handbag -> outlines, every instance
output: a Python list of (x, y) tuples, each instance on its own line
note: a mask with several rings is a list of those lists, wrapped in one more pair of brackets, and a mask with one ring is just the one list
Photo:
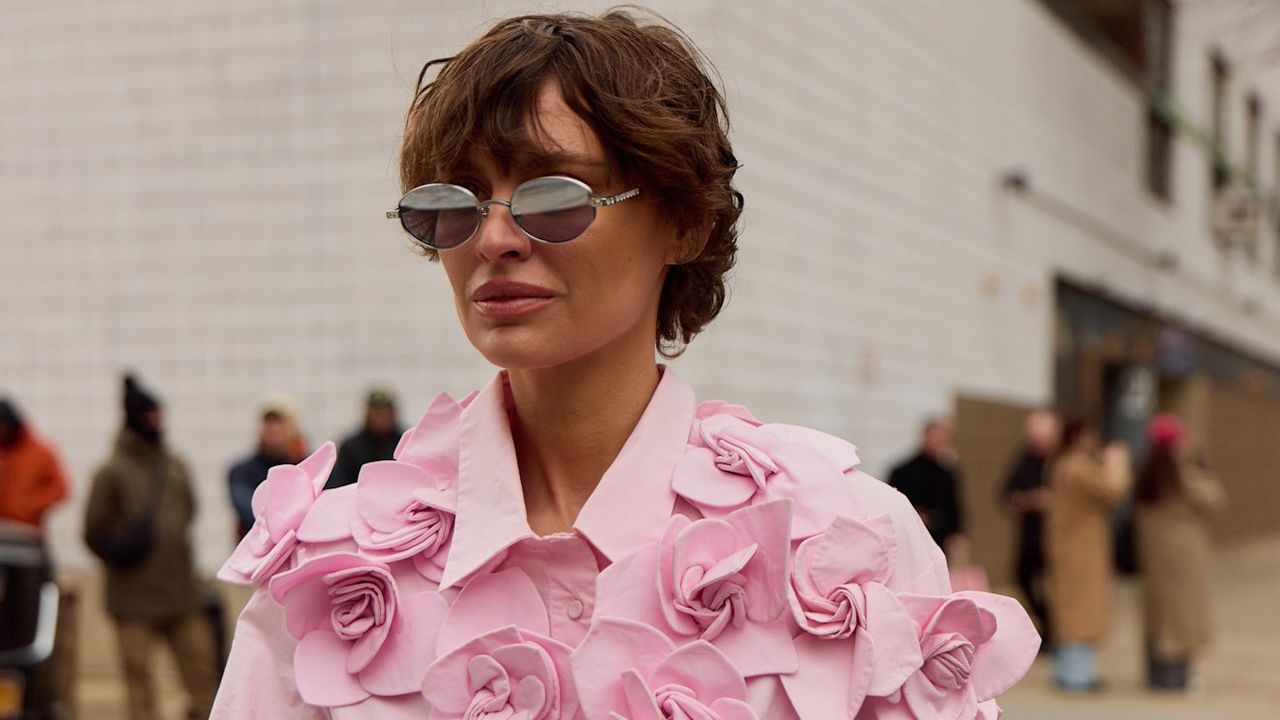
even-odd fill
[(87, 538), (89, 547), (105, 564), (114, 569), (127, 569), (137, 566), (150, 555), (154, 542), (154, 522), (163, 488), (163, 473), (165, 464), (163, 460), (153, 476), (151, 498), (146, 512), (139, 518), (112, 532), (96, 533)]

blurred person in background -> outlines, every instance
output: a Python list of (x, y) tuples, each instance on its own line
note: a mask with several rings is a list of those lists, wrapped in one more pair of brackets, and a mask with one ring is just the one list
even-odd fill
[(399, 423), (394, 397), (387, 388), (376, 387), (370, 390), (366, 400), (364, 423), (360, 430), (343, 441), (339, 448), (336, 464), (325, 487), (334, 488), (356, 483), (361, 467), (370, 462), (392, 459), (403, 430)]
[(1049, 608), (1055, 631), (1055, 679), (1059, 687), (1069, 692), (1088, 692), (1100, 689), (1096, 665), (1096, 649), (1106, 635), (1110, 611), (1113, 545), (1109, 511), (1125, 499), (1132, 483), (1129, 449), (1122, 443), (1110, 443), (1099, 453), (1100, 438), (1096, 429), (1088, 422), (1076, 419), (1064, 424), (1061, 449), (1049, 467), (1049, 487), (1052, 493), (1045, 530), (1050, 585)]
[(83, 530), (88, 547), (104, 562), (106, 609), (116, 623), (120, 656), (124, 671), (130, 717), (134, 720), (151, 720), (157, 717), (153, 659), (155, 643), (162, 640), (169, 646), (188, 693), (191, 717), (207, 718), (217, 686), (216, 653), (210, 624), (204, 612), (204, 588), (196, 578), (189, 533), (196, 509), (191, 476), (186, 463), (169, 449), (164, 438), (164, 421), (162, 405), (131, 376), (124, 377), (124, 427), (119, 431), (113, 453), (94, 475)]
[(247, 533), (255, 521), (251, 503), (254, 492), (266, 478), (270, 468), (281, 464), (296, 463), (307, 455), (307, 448), (301, 431), (295, 404), (287, 397), (276, 395), (267, 398), (261, 409), (257, 446), (254, 453), (231, 466), (228, 475), (228, 484), (231, 501), (236, 513), (237, 525), (237, 541)]
[(1135, 488), (1135, 527), (1139, 565), (1144, 593), (1145, 638), (1148, 663), (1148, 685), (1157, 689), (1186, 689), (1193, 656), (1207, 645), (1211, 634), (1209, 609), (1211, 536), (1210, 518), (1226, 504), (1225, 491), (1212, 473), (1185, 452), (1185, 432), (1182, 422), (1174, 415), (1163, 414), (1155, 416), (1148, 425), (1150, 451), (1139, 473)]
[(50, 445), (35, 433), (9, 398), (0, 398), (0, 520), (16, 522), (39, 528), (48, 510), (67, 496), (67, 486), (64, 473), (56, 455)]
[(1033, 411), (1027, 416), (1024, 427), (1025, 444), (1011, 466), (1002, 494), (1004, 504), (1020, 521), (1018, 546), (1015, 573), (1019, 587), (1040, 627), (1045, 648), (1054, 642), (1047, 610), (1047, 589), (1044, 580), (1045, 558), (1043, 538), (1044, 521), (1052, 496), (1047, 486), (1046, 463), (1057, 450), (1061, 431), (1059, 417), (1051, 411), (1042, 409)]
[(933, 418), (926, 422), (923, 429), (921, 447), (915, 455), (892, 469), (887, 482), (905, 495), (917, 512), (935, 542), (950, 554), (964, 552), (968, 543), (963, 533), (963, 515), (958, 492), (957, 454), (954, 424), (947, 418)]

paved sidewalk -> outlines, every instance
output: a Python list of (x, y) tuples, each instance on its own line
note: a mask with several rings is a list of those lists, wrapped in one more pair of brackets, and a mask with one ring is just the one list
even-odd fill
[(1105, 692), (1089, 696), (1067, 696), (1052, 688), (1050, 661), (1042, 656), (1024, 681), (1000, 700), (1005, 720), (1050, 720), (1087, 718), (1091, 720), (1196, 720), (1224, 718), (1235, 720), (1280, 720), (1280, 613), (1280, 537), (1257, 541), (1219, 552), (1215, 569), (1214, 621), (1215, 641), (1195, 672), (1201, 682), (1201, 688), (1189, 694), (1154, 694), (1144, 689), (1139, 588), (1131, 581), (1123, 582), (1116, 596), (1112, 638), (1099, 654), (1100, 673), (1107, 684)]

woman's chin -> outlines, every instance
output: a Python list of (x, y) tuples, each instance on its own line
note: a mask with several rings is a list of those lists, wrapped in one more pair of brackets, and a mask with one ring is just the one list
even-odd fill
[(580, 354), (575, 351), (578, 338), (558, 337), (526, 327), (506, 326), (486, 329), (471, 337), (471, 342), (489, 363), (506, 370), (531, 370), (558, 366), (576, 359)]

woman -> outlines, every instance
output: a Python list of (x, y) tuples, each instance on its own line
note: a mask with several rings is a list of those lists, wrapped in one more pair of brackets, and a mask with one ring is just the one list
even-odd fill
[(401, 159), (404, 199), (390, 213), (445, 270), (462, 327), (482, 357), (503, 369), (488, 386), (459, 403), (442, 395), (404, 437), (393, 460), (364, 465), (357, 485), (318, 493), (333, 461), (331, 444), (298, 465), (278, 470), (254, 499), (260, 522), (223, 568), (223, 579), (265, 585), (243, 614), (214, 717), (414, 717), (453, 718), (779, 718), (880, 717), (995, 717), (993, 698), (1019, 678), (1035, 654), (1039, 638), (1015, 601), (983, 593), (950, 596), (944, 559), (903, 497), (860, 472), (852, 445), (805, 428), (761, 423), (741, 406), (696, 402), (689, 386), (655, 361), (655, 349), (675, 355), (719, 313), (725, 296), (724, 276), (733, 264), (740, 203), (722, 96), (691, 41), (664, 23), (616, 11), (600, 16), (530, 16), (505, 20), (440, 67), (410, 107)]
[(1148, 654), (1148, 685), (1158, 689), (1186, 689), (1192, 657), (1207, 645), (1210, 635), (1208, 604), (1211, 540), (1210, 517), (1225, 505), (1225, 492), (1211, 473), (1186, 458), (1183, 445), (1185, 433), (1181, 421), (1173, 415), (1157, 415), (1148, 426), (1151, 449), (1135, 486), (1135, 527), (1144, 595), (1146, 649)]
[(1084, 421), (1074, 420), (1064, 424), (1061, 452), (1050, 466), (1049, 487), (1052, 494), (1046, 526), (1050, 586), (1049, 607), (1057, 643), (1055, 650), (1055, 679), (1059, 687), (1070, 692), (1097, 690), (1096, 647), (1105, 637), (1109, 615), (1112, 553), (1110, 510), (1125, 498), (1131, 483), (1128, 448), (1120, 443), (1110, 444), (1098, 458), (1099, 439), (1095, 429)]

